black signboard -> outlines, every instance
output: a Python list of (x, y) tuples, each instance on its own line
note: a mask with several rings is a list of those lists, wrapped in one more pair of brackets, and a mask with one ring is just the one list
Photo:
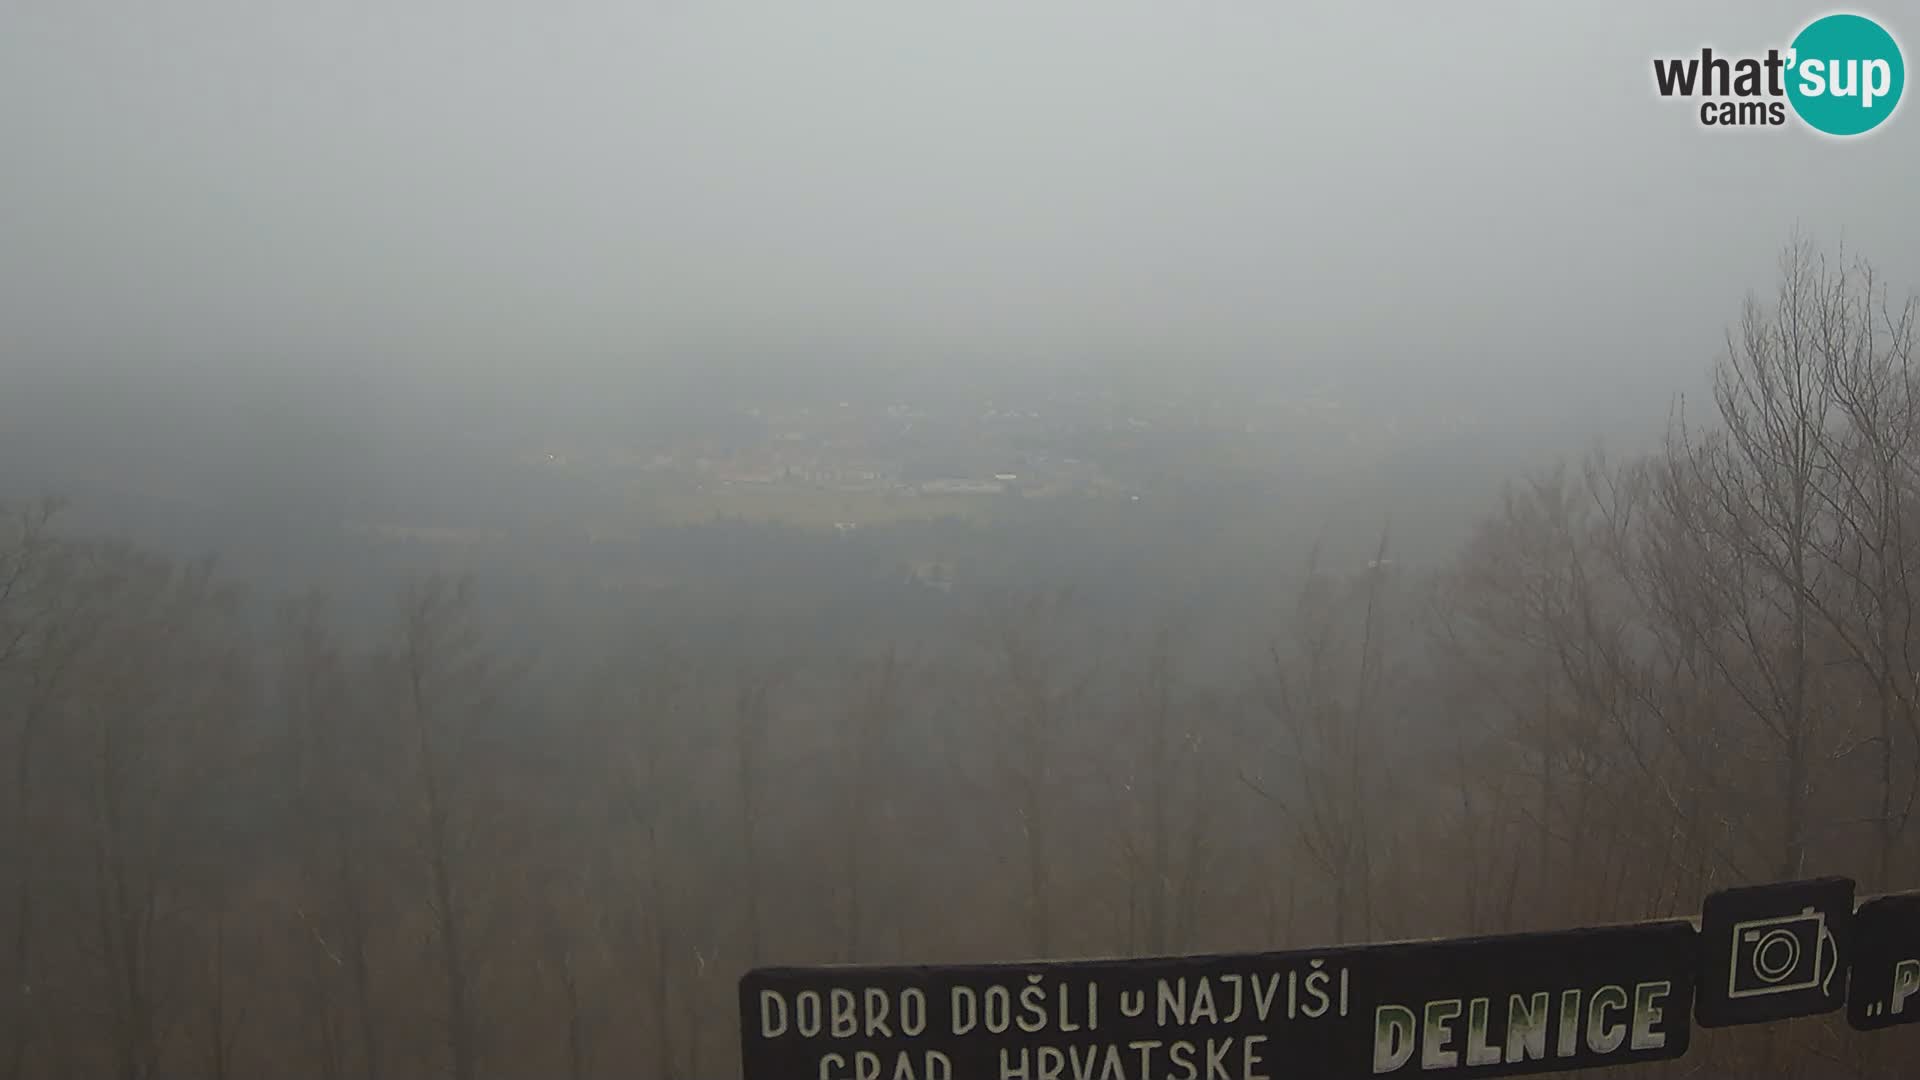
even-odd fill
[(1862, 904), (1854, 916), (1851, 984), (1848, 997), (1848, 1020), (1855, 1029), (1865, 1031), (1920, 1022), (1920, 892), (1883, 896)]
[(1471, 1077), (1525, 1074), (1679, 1058), (1688, 1049), (1698, 943), (1691, 923), (1677, 920), (1564, 932), (1257, 954), (973, 966), (774, 968), (748, 972), (740, 985), (745, 1080), (1268, 1080), (1309, 1075), (1323, 1080), (1434, 1073)]
[(1847, 992), (1854, 886), (1850, 879), (1835, 877), (1727, 890), (1710, 895), (1703, 905), (1700, 937), (1701, 961), (1696, 1017), (1703, 1027), (1713, 1028), (1822, 1014), (1841, 1008)]

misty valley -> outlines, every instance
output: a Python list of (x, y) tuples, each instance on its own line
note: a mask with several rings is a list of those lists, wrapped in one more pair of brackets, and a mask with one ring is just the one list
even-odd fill
[[(1400, 498), (1393, 472), (1428, 431), (1368, 446), (1332, 407), (1268, 417), (1143, 401), (1047, 397), (1021, 410), (973, 403), (703, 406), (722, 416), (646, 444), (501, 442), (477, 467), (425, 451), (375, 484), (267, 456), (140, 501), (79, 471), (65, 503), (17, 483), (49, 458), (14, 454), (0, 562), (0, 700), (5, 718), (8, 990), (0, 1057), (14, 1075), (532, 1075), (731, 1075), (739, 1050), (731, 1003), (742, 972), (767, 965), (937, 963), (1264, 950), (1665, 918), (1724, 884), (1841, 870), (1883, 889), (1913, 883), (1920, 704), (1910, 668), (1916, 401), (1909, 361), (1916, 308), (1799, 240), (1783, 255), (1779, 295), (1749, 306), (1715, 370), (1711, 414), (1675, 419), (1653, 450), (1515, 461), (1507, 474), (1451, 469), (1462, 492)], [(917, 1031), (1037, 1033), (978, 1067), (1005, 1077), (1286, 1075), (1266, 1025), (1348, 1020), (1348, 972), (1162, 980), (1151, 1002), (1069, 985), (760, 994), (758, 1037), (818, 1039), (821, 1077), (961, 1077), (973, 1060)], [(1666, 980), (1368, 1006), (1376, 1071), (1522, 1064), (1663, 1047)], [(1689, 1053), (1732, 1075), (1785, 1075), (1783, 1042), (1705, 1031)], [(1156, 1008), (1200, 1041), (1095, 1036)], [(1314, 463), (1280, 439), (1348, 448)]]
[(1911, 14), (1750, 4), (1174, 4), (1071, 0), (455, 3), (0, 2), (0, 1080), (1284, 1080), (1561, 1075), (1683, 1080), (1910, 1080), (1920, 1072), (1920, 286)]

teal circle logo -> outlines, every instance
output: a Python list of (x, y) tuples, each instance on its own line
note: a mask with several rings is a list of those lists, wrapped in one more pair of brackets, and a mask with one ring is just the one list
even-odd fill
[(1786, 96), (1801, 120), (1817, 131), (1834, 136), (1861, 135), (1881, 125), (1896, 109), (1904, 88), (1904, 60), (1898, 44), (1888, 31), (1871, 19), (1855, 14), (1834, 14), (1817, 19), (1803, 28), (1791, 43), (1792, 57)]

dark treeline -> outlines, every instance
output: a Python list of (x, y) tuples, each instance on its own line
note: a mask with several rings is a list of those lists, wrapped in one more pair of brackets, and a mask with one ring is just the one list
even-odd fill
[[(786, 634), (580, 634), (544, 651), (496, 630), (463, 576), (424, 576), (393, 596), (379, 640), (343, 631), (336, 607), (316, 592), (278, 601), (266, 627), (221, 572), (65, 530), (54, 504), (14, 505), (0, 550), (0, 1078), (483, 1078), (737, 1075), (737, 976), (761, 963), (970, 961), (1279, 947), (1557, 927), (1693, 913), (1704, 893), (1729, 884), (1838, 871), (1874, 892), (1920, 886), (1920, 625), (1920, 390), (1910, 366), (1916, 315), (1857, 264), (1833, 265), (1803, 244), (1788, 249), (1778, 295), (1750, 302), (1717, 369), (1711, 422), (1675, 418), (1663, 452), (1546, 470), (1504, 492), (1454, 561), (1429, 571), (1406, 568), (1385, 534), (1372, 552), (1320, 553), (1233, 678), (1192, 644), (1214, 636), (1193, 611), (1141, 633), (1104, 624), (1095, 599), (1052, 589), (987, 590), (960, 601), (936, 640), (823, 649), (785, 621)], [(1836, 1017), (1697, 1039), (1693, 1056), (1652, 1076), (1899, 1076), (1917, 1045), (1903, 1034), (1855, 1035)]]

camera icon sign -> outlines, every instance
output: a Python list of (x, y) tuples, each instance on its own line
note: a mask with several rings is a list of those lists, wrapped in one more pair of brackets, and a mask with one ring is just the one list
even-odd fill
[(1839, 965), (1837, 945), (1823, 913), (1810, 905), (1797, 914), (1743, 921), (1733, 924), (1727, 996), (1732, 1000), (1815, 990), (1827, 993)]
[(1696, 1020), (1704, 1028), (1728, 1027), (1824, 1014), (1844, 1007), (1855, 938), (1855, 883), (1849, 878), (1832, 876), (1795, 881), (1733, 887), (1712, 893), (1703, 902), (1699, 930), (1701, 974), (1695, 1009)]

